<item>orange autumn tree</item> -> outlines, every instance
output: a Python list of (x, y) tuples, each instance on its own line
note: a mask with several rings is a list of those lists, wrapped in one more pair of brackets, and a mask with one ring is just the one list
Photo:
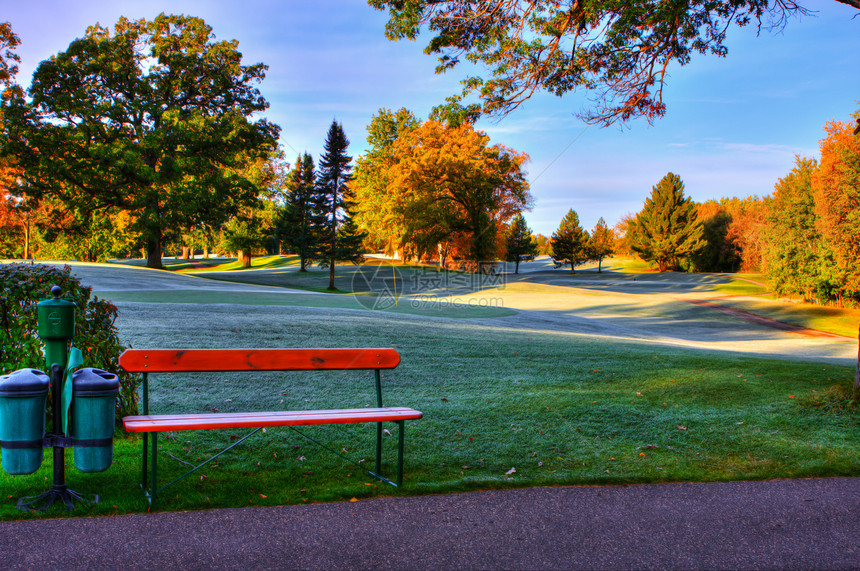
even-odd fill
[[(497, 256), (496, 245), (499, 228), (517, 214), (531, 207), (532, 201), (523, 169), (527, 155), (500, 145), (490, 145), (488, 136), (468, 124), (453, 126), (431, 120), (400, 133), (392, 143), (382, 176), (376, 180), (386, 180), (385, 193), (373, 192), (373, 209), (362, 208), (361, 201), (372, 190), (359, 184), (364, 178), (358, 171), (353, 188), (359, 207), (358, 221), (371, 236), (381, 228), (398, 228), (394, 249), (402, 249), (409, 255), (456, 257), (458, 253), (464, 254), (480, 272), (490, 267), (485, 263)], [(388, 223), (383, 225), (373, 218), (384, 212)]]
[[(816, 228), (821, 235), (831, 246), (836, 263), (843, 276), (843, 295), (860, 301), (860, 266), (857, 262), (860, 257), (860, 136), (853, 133), (853, 125), (837, 121), (831, 121), (825, 125), (826, 137), (820, 141), (821, 160), (812, 180), (815, 204)], [(860, 118), (860, 110), (854, 116)]]

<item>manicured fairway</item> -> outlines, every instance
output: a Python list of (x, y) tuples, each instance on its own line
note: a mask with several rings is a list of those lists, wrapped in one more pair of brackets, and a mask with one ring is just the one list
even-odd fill
[[(401, 367), (383, 375), (388, 404), (408, 406), (424, 411), (425, 419), (407, 423), (406, 486), (398, 490), (371, 478), (363, 469), (373, 458), (373, 427), (317, 427), (304, 432), (360, 463), (352, 464), (285, 429), (268, 429), (164, 493), (162, 510), (346, 500), (384, 494), (412, 494), (517, 486), (754, 479), (860, 474), (860, 421), (841, 398), (854, 373), (850, 360), (775, 360), (728, 352), (687, 348), (662, 340), (622, 338), (563, 329), (548, 310), (518, 311), (516, 316), (464, 319), (329, 307), (208, 303), (205, 295), (190, 301), (181, 290), (164, 290), (157, 300), (118, 302), (122, 340), (136, 347), (324, 347), (393, 346), (403, 355)], [(280, 410), (372, 405), (372, 376), (364, 373), (294, 373), (153, 377), (153, 412)], [(103, 495), (102, 503), (77, 513), (104, 514), (146, 510), (137, 485), (140, 441), (117, 432), (116, 464), (103, 474), (87, 475), (68, 469), (70, 487)], [(160, 468), (165, 478), (178, 475), (191, 463), (240, 436), (237, 431), (183, 432), (164, 439)], [(50, 487), (50, 460), (33, 476), (0, 476), (2, 519), (29, 517), (14, 510), (14, 500)], [(656, 322), (671, 306), (629, 308)], [(748, 343), (756, 343), (761, 331), (751, 325), (743, 331)], [(393, 441), (386, 448), (386, 467), (393, 467)], [(732, 318), (718, 313), (713, 327), (723, 327)], [(538, 329), (540, 315), (548, 318), (549, 328)], [(620, 310), (607, 306), (600, 311), (612, 313)]]

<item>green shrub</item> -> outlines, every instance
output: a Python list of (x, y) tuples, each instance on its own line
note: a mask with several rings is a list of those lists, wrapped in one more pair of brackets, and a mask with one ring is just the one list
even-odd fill
[(36, 306), (39, 301), (51, 298), (50, 289), (57, 284), (62, 290), (62, 297), (76, 304), (76, 330), (73, 345), (81, 350), (84, 356), (84, 365), (105, 369), (118, 374), (120, 383), (117, 407), (117, 420), (123, 416), (137, 413), (137, 389), (140, 379), (139, 375), (127, 373), (118, 369), (116, 365), (118, 357), (125, 348), (120, 342), (117, 329), (114, 324), (118, 311), (112, 303), (91, 296), (92, 288), (82, 286), (77, 278), (73, 277), (69, 266), (58, 267), (17, 263), (0, 265), (0, 286), (2, 293), (0, 300), (0, 374), (23, 368), (45, 369), (42, 344), (37, 335), (37, 323)]

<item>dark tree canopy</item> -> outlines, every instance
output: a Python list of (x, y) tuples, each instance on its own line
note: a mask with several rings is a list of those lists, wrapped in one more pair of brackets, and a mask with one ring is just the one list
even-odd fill
[[(449, 109), (471, 92), (480, 96), (484, 113), (506, 115), (540, 90), (559, 96), (579, 90), (588, 91), (594, 98), (592, 107), (581, 115), (589, 122), (606, 125), (644, 116), (650, 120), (666, 113), (662, 93), (670, 64), (686, 65), (695, 54), (727, 55), (726, 36), (729, 27), (750, 25), (781, 28), (792, 15), (810, 12), (792, 0), (578, 0), (368, 0), (371, 6), (390, 13), (385, 29), (388, 39), (416, 39), (424, 28), (432, 35), (424, 53), (440, 55), (437, 73), (448, 71), (464, 59), (488, 70), (489, 77), (467, 77), (463, 82), (463, 95), (454, 95), (442, 109)], [(837, 0), (842, 3), (860, 8), (860, 0)]]
[(308, 153), (303, 153), (297, 160), (289, 174), (286, 185), (286, 203), (279, 224), (282, 229), (283, 240), (290, 250), (300, 257), (300, 272), (306, 272), (308, 264), (317, 248), (317, 238), (313, 230), (312, 218), (313, 212), (313, 202), (316, 175), (314, 161)]
[(10, 22), (0, 22), (0, 87), (7, 88), (13, 84), (14, 78), (18, 71), (18, 64), (21, 58), (15, 53), (15, 49), (20, 45), (20, 39), (13, 31)]
[(29, 192), (60, 197), (67, 205), (93, 210), (115, 207), (131, 212), (147, 243), (148, 265), (160, 268), (163, 234), (169, 229), (206, 225), (219, 226), (243, 208), (256, 203), (260, 188), (251, 167), (275, 151), (279, 128), (263, 119), (251, 122), (251, 116), (269, 106), (254, 85), (265, 77), (265, 65), (242, 65), (237, 41), (215, 41), (212, 29), (197, 17), (159, 15), (153, 21), (120, 19), (112, 30), (97, 25), (89, 28), (84, 37), (73, 41), (67, 50), (39, 64), (29, 89), (30, 101), (17, 97), (4, 106), (5, 119), (1, 154), (17, 156)]

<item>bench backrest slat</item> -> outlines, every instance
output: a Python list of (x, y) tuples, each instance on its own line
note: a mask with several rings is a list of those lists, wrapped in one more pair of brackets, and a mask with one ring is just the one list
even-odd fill
[(400, 363), (400, 356), (395, 349), (387, 348), (334, 349), (317, 348), (308, 349), (128, 349), (119, 357), (119, 364), (125, 371), (132, 372), (263, 371), (309, 370), (384, 369), (393, 369)]

